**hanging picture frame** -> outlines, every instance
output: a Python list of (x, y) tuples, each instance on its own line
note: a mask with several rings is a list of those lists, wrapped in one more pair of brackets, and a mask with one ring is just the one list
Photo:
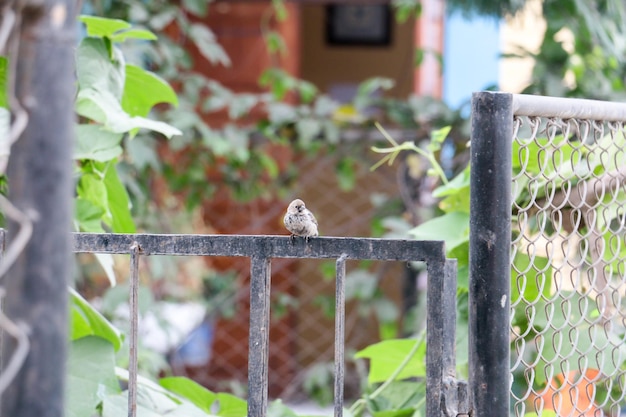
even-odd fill
[(326, 6), (326, 38), (328, 45), (377, 46), (386, 46), (391, 44), (391, 25), (392, 23), (390, 5), (386, 4), (369, 4), (367, 5), (330, 5)]

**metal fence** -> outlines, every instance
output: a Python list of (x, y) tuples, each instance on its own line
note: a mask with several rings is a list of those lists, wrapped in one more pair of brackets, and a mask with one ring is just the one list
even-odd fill
[(619, 416), (626, 405), (626, 152), (626, 105), (586, 100), (539, 97), (484, 92), (474, 94), (472, 121), (472, 208), (470, 255), (471, 280), (470, 285), (470, 379), (475, 416), (505, 415)]
[(449, 398), (448, 405), (457, 408), (457, 401), (451, 402), (446, 390), (458, 388), (450, 378), (454, 373), (456, 262), (445, 258), (444, 242), (381, 239), (316, 237), (307, 241), (301, 238), (291, 239), (285, 236), (201, 235), (158, 235), (92, 234), (78, 233), (74, 235), (74, 252), (130, 254), (130, 308), (131, 316), (129, 375), (129, 416), (134, 416), (136, 404), (137, 363), (138, 281), (139, 257), (148, 255), (209, 256), (233, 256), (250, 258), (250, 293), (248, 375), (248, 416), (266, 416), (268, 396), (268, 364), (270, 324), (271, 258), (311, 258), (336, 259), (335, 351), (334, 414), (341, 417), (343, 410), (345, 305), (345, 266), (347, 260), (367, 259), (389, 261), (426, 262), (428, 275), (427, 336), (427, 403), (427, 416), (440, 416), (443, 397)]

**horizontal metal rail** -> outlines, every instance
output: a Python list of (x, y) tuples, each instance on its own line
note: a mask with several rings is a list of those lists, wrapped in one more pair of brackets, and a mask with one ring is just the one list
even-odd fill
[(73, 252), (89, 252), (119, 254), (130, 254), (130, 247), (135, 241), (140, 245), (142, 255), (212, 256), (252, 257), (257, 256), (272, 258), (338, 258), (344, 254), (350, 259), (363, 259), (393, 261), (421, 261), (428, 262), (435, 259), (445, 259), (444, 243), (440, 241), (397, 240), (368, 238), (322, 237), (311, 238), (308, 243), (302, 238), (292, 239), (283, 235), (199, 235), (155, 234), (107, 234), (73, 233)]
[[(552, 97), (518, 94), (512, 94), (512, 105), (513, 115), (520, 116), (524, 116), (569, 119), (600, 120), (610, 122), (626, 122), (626, 103), (618, 103), (586, 99), (566, 98)], [(492, 93), (495, 94), (505, 94), (503, 93)]]
[[(74, 233), (72, 237), (74, 253), (89, 253), (130, 254), (133, 259), (131, 271), (131, 320), (137, 321), (136, 297), (137, 275), (137, 255), (209, 256), (250, 257), (250, 314), (248, 372), (248, 417), (264, 417), (267, 412), (271, 274), (271, 258), (336, 258), (335, 382), (334, 417), (341, 417), (343, 413), (345, 300), (345, 260), (418, 261), (426, 263), (428, 274), (427, 327), (427, 389), (426, 408), (428, 417), (440, 416), (444, 379), (454, 372), (456, 262), (445, 259), (445, 250), (443, 241), (426, 241), (335, 237), (295, 238), (273, 235), (193, 235), (171, 234), (108, 234)], [(129, 417), (134, 417), (135, 388), (129, 388)], [(136, 376), (136, 349), (131, 348), (129, 373)], [(130, 340), (136, 342), (137, 329), (135, 325)], [(129, 384), (135, 383), (134, 378)]]

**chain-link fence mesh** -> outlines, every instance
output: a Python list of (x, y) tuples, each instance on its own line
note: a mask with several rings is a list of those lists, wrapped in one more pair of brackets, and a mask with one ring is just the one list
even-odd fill
[(604, 121), (531, 117), (514, 117), (512, 198), (513, 202), (512, 247), (511, 329), (512, 353), (512, 405), (515, 416), (535, 415), (582, 416), (619, 416), (626, 403), (626, 240), (626, 141), (624, 124)]

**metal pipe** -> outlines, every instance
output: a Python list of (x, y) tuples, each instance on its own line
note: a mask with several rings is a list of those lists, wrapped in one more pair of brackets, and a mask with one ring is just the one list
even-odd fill
[(345, 266), (347, 255), (343, 254), (336, 262), (336, 278), (335, 321), (334, 356), (335, 368), (334, 391), (334, 417), (343, 417), (344, 386), (345, 368), (345, 279)]
[(512, 94), (487, 92), (473, 93), (472, 102), (470, 204), (470, 223), (469, 262), (470, 268), (469, 293), (469, 379), (474, 417), (504, 416), (509, 414), (510, 390), (510, 347), (509, 343), (510, 293), (511, 200), (513, 109)]
[[(552, 117), (563, 119), (573, 119), (596, 120), (619, 122), (626, 122), (626, 103), (615, 103), (603, 101), (584, 99), (564, 98), (516, 94), (512, 96), (512, 107), (513, 115), (522, 116)], [(505, 93), (498, 93), (496, 94), (509, 95)]]

